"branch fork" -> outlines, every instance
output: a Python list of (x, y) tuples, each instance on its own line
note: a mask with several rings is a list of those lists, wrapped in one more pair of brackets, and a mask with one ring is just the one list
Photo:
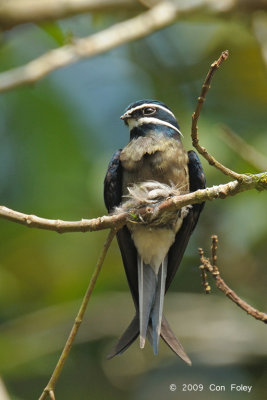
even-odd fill
[(212, 237), (212, 244), (211, 249), (212, 253), (211, 260), (209, 258), (205, 257), (203, 249), (199, 247), (199, 252), (201, 264), (200, 266), (202, 282), (206, 293), (208, 294), (211, 292), (211, 288), (207, 280), (207, 273), (211, 274), (211, 275), (215, 280), (216, 286), (231, 300), (238, 306), (256, 319), (261, 321), (267, 324), (267, 314), (259, 311), (247, 303), (238, 296), (225, 282), (222, 278), (217, 264), (218, 237), (214, 234)]

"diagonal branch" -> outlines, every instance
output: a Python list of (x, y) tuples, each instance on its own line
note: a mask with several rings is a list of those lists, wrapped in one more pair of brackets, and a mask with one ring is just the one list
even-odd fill
[(215, 234), (212, 237), (212, 262), (204, 256), (204, 251), (200, 248), (199, 250), (200, 258), (202, 265), (200, 266), (203, 284), (205, 289), (206, 293), (210, 293), (210, 286), (208, 285), (206, 272), (209, 272), (215, 280), (217, 288), (222, 291), (225, 295), (242, 309), (255, 318), (267, 324), (267, 314), (259, 311), (247, 303), (238, 296), (225, 282), (221, 277), (217, 263), (217, 250), (218, 238)]
[(92, 276), (78, 313), (70, 333), (63, 350), (61, 355), (58, 361), (54, 371), (48, 383), (40, 397), (39, 400), (43, 400), (49, 395), (50, 399), (54, 400), (55, 398), (54, 392), (55, 386), (60, 375), (66, 360), (69, 354), (75, 338), (83, 319), (88, 303), (90, 299), (98, 277), (102, 267), (108, 250), (114, 237), (116, 232), (115, 230), (111, 230), (109, 233)]
[(180, 209), (186, 205), (200, 203), (204, 201), (209, 201), (220, 198), (221, 199), (238, 194), (244, 191), (255, 189), (259, 191), (267, 190), (267, 171), (265, 173), (246, 175), (242, 182), (234, 181), (189, 193), (184, 195), (174, 196), (166, 200), (159, 203), (155, 206), (144, 207), (141, 209), (128, 211), (123, 213), (100, 217), (92, 219), (83, 219), (79, 221), (68, 221), (48, 219), (43, 218), (33, 215), (28, 215), (11, 209), (4, 206), (0, 206), (0, 218), (6, 219), (23, 225), (29, 227), (54, 231), (59, 233), (74, 232), (82, 232), (95, 231), (113, 228), (118, 228), (124, 225), (133, 215), (142, 216), (148, 215), (154, 213), (160, 214), (168, 210)]
[(112, 26), (88, 37), (77, 39), (71, 44), (66, 45), (48, 52), (25, 65), (0, 74), (0, 92), (8, 91), (16, 87), (34, 83), (41, 79), (53, 71), (60, 68), (74, 63), (82, 59), (94, 56), (119, 46), (130, 41), (141, 38), (171, 24), (177, 17), (179, 12), (176, 6), (168, 1), (164, 1), (147, 11), (135, 17)]

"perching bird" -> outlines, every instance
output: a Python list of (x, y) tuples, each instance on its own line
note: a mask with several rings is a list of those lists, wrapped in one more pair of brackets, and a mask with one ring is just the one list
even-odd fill
[[(115, 152), (109, 164), (104, 184), (104, 198), (106, 206), (109, 212), (116, 212), (116, 207), (125, 210), (146, 206), (150, 204), (154, 206), (168, 196), (183, 194), (205, 188), (205, 177), (199, 160), (194, 151), (186, 152), (181, 141), (181, 133), (176, 118), (170, 109), (164, 104), (158, 101), (150, 100), (142, 100), (130, 104), (121, 118), (129, 128), (130, 134), (130, 141), (126, 147)], [(172, 350), (187, 363), (192, 363), (172, 331), (162, 313), (164, 297), (176, 273), (191, 234), (195, 227), (204, 203), (184, 207), (179, 210), (163, 213), (159, 217), (152, 215), (149, 221), (131, 222), (118, 231), (117, 237), (129, 286), (131, 291), (136, 310), (136, 315), (108, 357), (110, 358), (125, 351), (140, 334), (140, 347), (143, 348), (147, 337), (153, 347), (154, 353), (158, 352), (159, 335)]]

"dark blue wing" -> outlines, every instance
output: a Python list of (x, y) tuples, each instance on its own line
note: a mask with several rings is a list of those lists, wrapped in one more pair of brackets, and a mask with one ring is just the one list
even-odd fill
[[(183, 255), (188, 243), (190, 237), (196, 225), (199, 218), (200, 213), (204, 206), (204, 202), (202, 203), (193, 205), (188, 214), (184, 220), (182, 225), (180, 229), (176, 235), (175, 241), (171, 247), (168, 254), (168, 266), (166, 282), (166, 291), (167, 291), (176, 273), (182, 259)], [(188, 165), (190, 185), (190, 192), (193, 192), (199, 189), (204, 189), (206, 186), (206, 181), (203, 169), (199, 159), (197, 155), (194, 151), (189, 151), (188, 154), (189, 160)]]
[[(136, 307), (138, 307), (138, 286), (137, 263), (137, 251), (131, 238), (131, 234), (126, 226), (125, 226), (117, 232), (117, 239), (121, 253), (125, 271), (134, 302)], [(122, 195), (122, 167), (120, 161), (120, 154), (122, 150), (120, 149), (113, 155), (108, 167), (104, 182), (104, 199), (107, 210), (110, 212), (121, 203)]]
[(104, 199), (107, 210), (110, 212), (112, 211), (114, 207), (118, 206), (121, 202), (122, 192), (122, 169), (120, 161), (120, 156), (122, 149), (118, 149), (113, 155), (108, 166), (108, 167), (104, 182)]

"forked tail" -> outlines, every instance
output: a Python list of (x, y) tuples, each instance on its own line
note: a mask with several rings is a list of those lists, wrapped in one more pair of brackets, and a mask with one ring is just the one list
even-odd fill
[[(107, 357), (109, 359), (113, 358), (114, 356), (119, 355), (126, 351), (131, 344), (135, 341), (139, 334), (139, 314), (137, 313), (132, 321), (126, 330), (120, 338), (110, 353)], [(166, 319), (163, 314), (162, 318), (160, 335), (165, 342), (170, 348), (173, 352), (189, 365), (193, 364), (192, 363), (182, 346), (173, 332), (170, 327)]]

